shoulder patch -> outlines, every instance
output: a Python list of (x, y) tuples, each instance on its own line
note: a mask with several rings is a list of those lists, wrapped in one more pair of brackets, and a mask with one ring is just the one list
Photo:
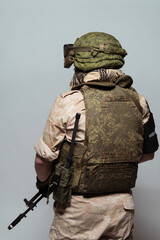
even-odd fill
[(75, 93), (79, 93), (79, 91), (77, 90), (70, 90), (72, 91), (68, 91), (66, 92), (61, 94), (61, 97), (65, 98), (66, 96), (71, 95)]

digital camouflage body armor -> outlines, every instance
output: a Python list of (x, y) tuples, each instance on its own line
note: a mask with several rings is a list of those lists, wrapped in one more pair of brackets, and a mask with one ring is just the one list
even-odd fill
[[(72, 180), (72, 194), (93, 195), (98, 195), (111, 193), (124, 192), (128, 191), (135, 186), (135, 183), (137, 175), (138, 163), (142, 157), (143, 141), (143, 131), (141, 107), (140, 108), (138, 94), (134, 91), (128, 88), (123, 88), (123, 80), (121, 86), (121, 87), (112, 83), (106, 82), (92, 82), (88, 82), (79, 86), (80, 90), (84, 97), (86, 116), (86, 122), (85, 143), (84, 145), (76, 143), (74, 148), (74, 152), (72, 161), (72, 165), (74, 173)], [(58, 166), (62, 166), (65, 165), (70, 143), (64, 142), (61, 149), (59, 157)], [(58, 197), (55, 191), (55, 198), (57, 201)], [(67, 186), (67, 183), (64, 179), (63, 184)]]

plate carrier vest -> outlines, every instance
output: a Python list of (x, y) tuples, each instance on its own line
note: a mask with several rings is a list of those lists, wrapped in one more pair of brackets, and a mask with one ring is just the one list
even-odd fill
[[(84, 145), (77, 143), (75, 144), (72, 162), (72, 166), (74, 170), (72, 182), (72, 194), (88, 195), (97, 195), (122, 192), (127, 192), (135, 186), (136, 179), (137, 177), (138, 163), (142, 157), (143, 141), (143, 134), (142, 113), (138, 95), (136, 92), (128, 88), (123, 88), (111, 83), (97, 83), (89, 82), (81, 85), (80, 90), (84, 97), (86, 120), (85, 142)], [(70, 145), (66, 140), (62, 145), (58, 161), (58, 165), (61, 166), (65, 165)]]

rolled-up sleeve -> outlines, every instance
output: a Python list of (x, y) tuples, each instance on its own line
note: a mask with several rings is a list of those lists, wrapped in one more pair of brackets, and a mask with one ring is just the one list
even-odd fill
[(59, 96), (58, 96), (55, 101), (50, 112), (42, 137), (38, 140), (34, 146), (34, 148), (37, 154), (42, 157), (49, 160), (50, 161), (54, 161), (58, 157), (61, 145), (66, 135), (66, 121), (67, 121), (65, 113), (66, 113), (66, 105), (65, 105), (63, 97)]

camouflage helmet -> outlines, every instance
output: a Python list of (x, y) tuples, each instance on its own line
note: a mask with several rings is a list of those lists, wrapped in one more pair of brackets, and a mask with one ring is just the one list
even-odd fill
[(100, 32), (91, 32), (84, 35), (77, 39), (73, 45), (72, 44), (66, 45), (64, 47), (65, 63), (65, 67), (70, 67), (73, 62), (75, 67), (75, 68), (85, 72), (95, 69), (100, 68), (114, 69), (118, 69), (122, 67), (124, 64), (124, 58), (127, 54), (126, 50), (124, 50), (118, 40), (113, 36), (106, 33)]

